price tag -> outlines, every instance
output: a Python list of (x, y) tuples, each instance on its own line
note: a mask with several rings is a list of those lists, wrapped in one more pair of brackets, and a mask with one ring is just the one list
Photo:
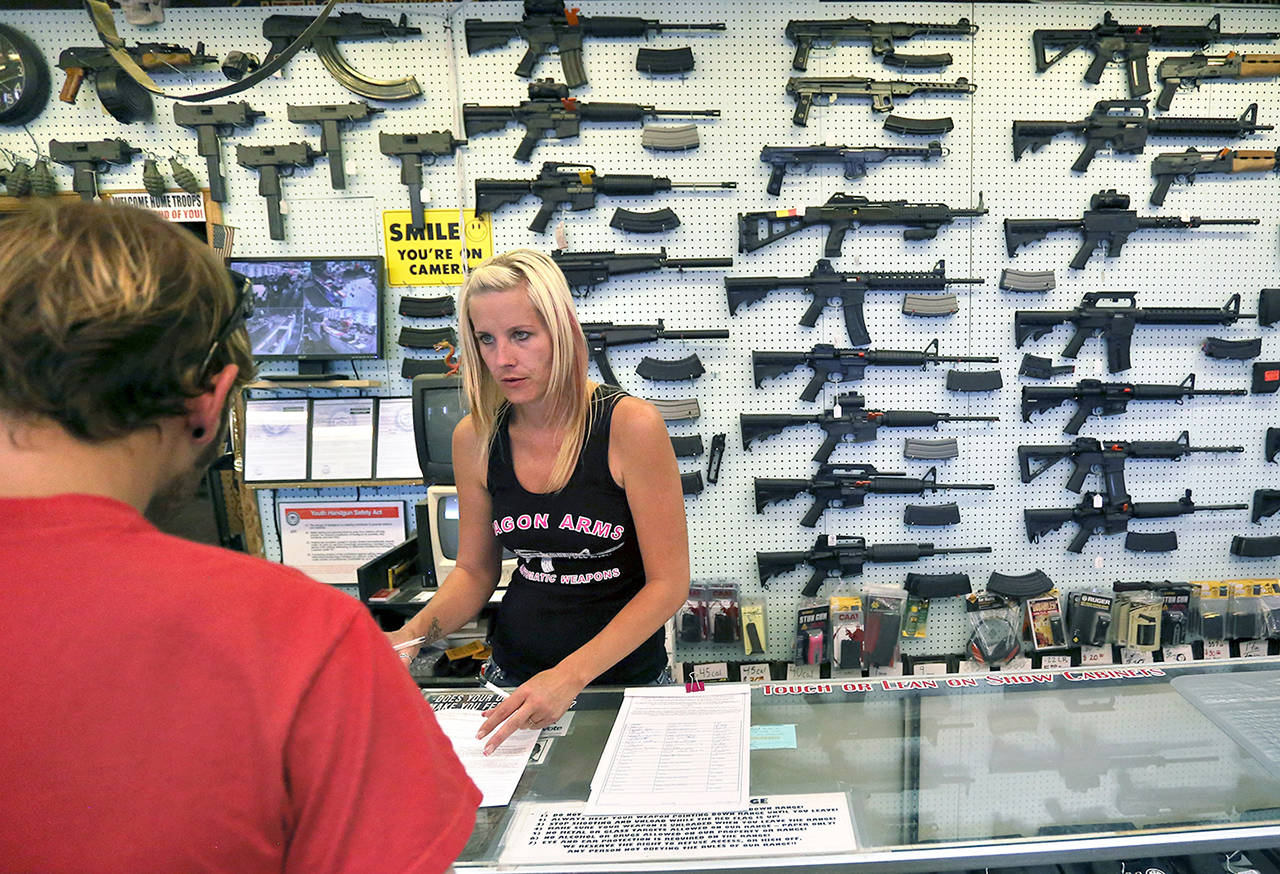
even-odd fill
[(893, 664), (885, 666), (874, 666), (869, 669), (868, 676), (873, 677), (898, 677), (903, 676), (903, 667), (901, 662), (894, 662)]
[(1203, 643), (1203, 658), (1206, 660), (1213, 660), (1226, 659), (1230, 657), (1230, 651), (1228, 642), (1224, 640), (1218, 639), (1211, 640), (1207, 639)]
[(965, 659), (961, 661), (959, 671), (962, 674), (967, 674), (980, 673), (984, 674), (989, 672), (989, 667), (986, 665), (971, 659)]
[(741, 682), (758, 683), (769, 682), (771, 678), (770, 670), (768, 664), (742, 664), (739, 669)]
[(1041, 657), (1041, 670), (1059, 670), (1071, 667), (1071, 659), (1069, 655), (1046, 655)]
[(820, 665), (804, 665), (788, 664), (787, 677), (788, 680), (816, 680), (820, 679)]
[(1162, 651), (1163, 661), (1168, 663), (1185, 662), (1189, 662), (1193, 661), (1194, 657), (1191, 645), (1185, 644), (1181, 645), (1164, 647)]
[(1112, 663), (1112, 648), (1109, 646), (1081, 646), (1081, 665), (1099, 665)]
[(1239, 645), (1239, 653), (1242, 658), (1253, 658), (1266, 656), (1268, 653), (1268, 640), (1249, 640), (1247, 641), (1241, 641)]
[(1121, 647), (1121, 659), (1122, 663), (1127, 665), (1140, 664), (1147, 664), (1155, 662), (1153, 652), (1129, 647)]
[(945, 675), (947, 672), (947, 666), (945, 662), (922, 662), (913, 665), (913, 675)]
[(1030, 658), (1025, 655), (1019, 655), (1006, 664), (1001, 666), (1001, 671), (1006, 672), (1024, 672), (1032, 670)]
[(708, 663), (695, 665), (692, 671), (692, 675), (695, 680), (710, 681), (727, 681), (728, 677), (728, 668), (727, 663)]

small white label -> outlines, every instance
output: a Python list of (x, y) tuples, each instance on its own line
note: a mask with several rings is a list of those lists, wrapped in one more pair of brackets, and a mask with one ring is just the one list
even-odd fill
[(895, 661), (893, 664), (885, 666), (874, 666), (869, 669), (868, 676), (873, 677), (898, 677), (903, 676), (903, 667), (901, 661)]
[(788, 680), (815, 680), (820, 679), (820, 665), (806, 665), (788, 664), (787, 677)]
[(1219, 639), (1206, 639), (1203, 643), (1203, 658), (1206, 660), (1213, 660), (1226, 659), (1230, 657), (1230, 649), (1227, 641)]
[(1239, 643), (1239, 652), (1241, 657), (1246, 658), (1265, 657), (1268, 653), (1268, 640), (1246, 640)]
[(557, 249), (564, 250), (568, 249), (567, 237), (564, 222), (560, 221), (556, 225), (554, 233)]
[(1046, 655), (1041, 657), (1041, 670), (1057, 670), (1069, 668), (1071, 665), (1071, 659), (1069, 655)]
[(959, 672), (962, 674), (979, 673), (989, 673), (989, 666), (972, 659), (964, 659), (960, 664)]
[(1112, 663), (1112, 648), (1109, 646), (1081, 646), (1081, 665), (1093, 665), (1108, 664)]
[(1193, 651), (1191, 646), (1187, 644), (1172, 646), (1165, 647), (1162, 651), (1163, 661), (1168, 663), (1181, 662), (1191, 662), (1194, 658)]
[(741, 682), (756, 683), (769, 682), (771, 679), (770, 669), (768, 664), (742, 664), (739, 669)]
[(1127, 665), (1138, 664), (1146, 664), (1155, 662), (1153, 652), (1129, 647), (1121, 647), (1121, 659), (1122, 663)]
[(1103, 569), (1103, 559), (1101, 555), (1093, 557), (1093, 565), (1094, 569)]
[(289, 209), (288, 202), (282, 198), (279, 202), (279, 211), (281, 215), (289, 215)]
[(947, 672), (947, 666), (945, 662), (922, 662), (913, 665), (913, 675), (945, 675)]
[(727, 663), (721, 663), (708, 663), (695, 665), (692, 671), (692, 675), (695, 680), (710, 681), (728, 680), (728, 668)]
[(1019, 655), (1006, 664), (1000, 666), (1001, 671), (1006, 672), (1023, 672), (1032, 670), (1030, 658), (1024, 655)]

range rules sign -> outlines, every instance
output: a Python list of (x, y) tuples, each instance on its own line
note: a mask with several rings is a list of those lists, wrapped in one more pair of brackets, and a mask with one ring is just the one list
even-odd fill
[(476, 216), (473, 210), (431, 209), (425, 211), (425, 221), (422, 230), (412, 227), (410, 210), (383, 211), (384, 241), (387, 284), (391, 286), (454, 286), (462, 284), (464, 256), (466, 263), (473, 266), (491, 255), (493, 250), (491, 222), (488, 215)]

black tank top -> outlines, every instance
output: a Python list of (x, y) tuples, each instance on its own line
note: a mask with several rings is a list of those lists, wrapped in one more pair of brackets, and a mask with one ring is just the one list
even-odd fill
[[(508, 409), (500, 414), (495, 440), (489, 458), (487, 485), (491, 497), (494, 532), (503, 546), (517, 554), (518, 564), (499, 608), (491, 637), (494, 661), (517, 683), (550, 668), (597, 635), (645, 584), (644, 568), (625, 492), (613, 481), (608, 464), (610, 426), (615, 403), (627, 393), (613, 387), (599, 386), (592, 397), (591, 426), (573, 474), (561, 492), (538, 494), (523, 489), (514, 472), (508, 427)], [(662, 629), (592, 682), (599, 685), (637, 685), (652, 682), (667, 663)]]

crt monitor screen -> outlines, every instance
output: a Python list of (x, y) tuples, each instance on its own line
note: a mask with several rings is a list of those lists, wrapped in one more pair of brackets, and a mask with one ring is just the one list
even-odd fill
[(424, 479), (429, 483), (454, 483), (451, 450), (453, 429), (465, 414), (465, 395), (462, 389), (462, 378), (457, 376), (420, 375), (414, 378), (411, 391), (415, 442)]
[(251, 258), (230, 260), (228, 266), (250, 278), (254, 297), (254, 313), (247, 323), (254, 358), (259, 360), (288, 359), (294, 360), (376, 358), (381, 355), (381, 317), (383, 286), (383, 258), (373, 257), (298, 258)]
[[(459, 539), (459, 511), (456, 487), (448, 485), (434, 485), (428, 488), (427, 501), (432, 529), (429, 534), (432, 562), (438, 583), (444, 579), (456, 564)], [(502, 555), (499, 587), (506, 587), (516, 566), (516, 556), (504, 548)]]

